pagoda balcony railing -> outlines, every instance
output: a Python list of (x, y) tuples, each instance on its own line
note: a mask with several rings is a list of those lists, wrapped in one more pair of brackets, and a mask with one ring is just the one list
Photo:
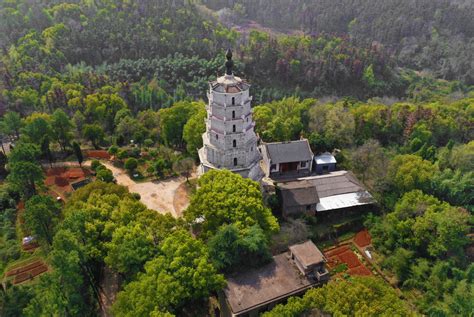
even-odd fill
[(223, 121), (235, 121), (244, 120), (251, 115), (252, 111), (250, 111), (250, 112), (244, 115), (239, 116), (241, 117), (232, 118), (228, 118), (220, 116), (215, 114), (211, 114), (211, 118), (214, 118)]
[(211, 98), (210, 99), (208, 94), (208, 97), (209, 103), (215, 105), (226, 108), (227, 107), (232, 107), (241, 106), (245, 105), (249, 103), (253, 100), (253, 97), (251, 96), (246, 100), (242, 103), (235, 103), (234, 105), (225, 103), (223, 103), (215, 101)]

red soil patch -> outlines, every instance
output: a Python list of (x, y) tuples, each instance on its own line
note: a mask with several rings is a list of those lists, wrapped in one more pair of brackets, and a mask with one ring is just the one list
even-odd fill
[(31, 270), (19, 274), (14, 276), (13, 284), (18, 284), (27, 280), (33, 279), (35, 277), (47, 271), (48, 267), (44, 264), (41, 265)]
[(70, 179), (76, 179), (80, 178), (85, 177), (85, 173), (83, 169), (81, 168), (71, 168), (64, 173), (63, 176)]
[(41, 260), (37, 260), (29, 264), (18, 267), (9, 271), (5, 275), (8, 277), (14, 276), (13, 284), (17, 284), (33, 278), (47, 271), (48, 269), (47, 265)]
[(342, 253), (337, 256), (340, 261), (345, 263), (347, 264), (349, 268), (354, 268), (360, 265), (361, 265), (361, 263), (358, 258), (354, 253), (352, 250), (348, 250)]
[(89, 158), (108, 159), (106, 160), (110, 159), (111, 156), (110, 155), (107, 151), (103, 150), (88, 150), (90, 151), (85, 151), (85, 156)]
[(348, 245), (343, 245), (334, 249), (332, 249), (326, 252), (325, 253), (327, 257), (331, 257), (336, 256), (347, 251), (347, 250), (351, 250), (350, 249)]
[(43, 263), (41, 260), (37, 260), (31, 263), (11, 270), (6, 273), (6, 276), (13, 276), (30, 270), (41, 265), (43, 265)]
[(342, 246), (323, 252), (328, 260), (328, 264), (329, 268), (335, 268), (337, 265), (345, 263), (348, 268), (347, 273), (351, 275), (372, 275), (371, 271), (362, 263), (354, 252), (350, 249), (349, 245), (342, 245)]
[(364, 229), (356, 234), (354, 238), (354, 242), (361, 248), (371, 245), (371, 237), (367, 229)]
[(25, 206), (25, 205), (24, 201), (19, 201), (19, 203), (17, 205), (17, 210), (19, 211), (24, 210)]
[(39, 244), (35, 242), (30, 243), (25, 245), (22, 245), (22, 250), (28, 252), (32, 252), (37, 248), (39, 247)]
[(46, 171), (46, 175), (49, 176), (59, 176), (63, 174), (66, 170), (66, 168), (64, 167), (53, 167), (55, 168), (50, 168)]
[(47, 176), (45, 179), (44, 184), (47, 186), (51, 186), (55, 184), (55, 182), (56, 176)]
[(372, 274), (372, 272), (366, 267), (362, 264), (360, 266), (353, 268), (350, 269), (346, 272), (351, 275), (366, 276), (371, 276)]
[[(69, 185), (73, 182), (79, 181), (84, 179), (91, 174), (90, 170), (86, 168), (76, 167), (71, 168), (61, 167), (54, 167), (56, 168), (51, 168), (46, 171), (47, 176), (44, 182), (44, 184), (50, 188), (49, 192), (48, 193), (54, 198), (61, 197), (63, 200), (65, 197), (64, 193), (72, 192), (73, 188)], [(54, 185), (55, 191), (51, 189)]]
[(60, 176), (56, 176), (58, 177), (55, 177), (55, 184), (60, 187), (68, 186), (69, 185), (69, 181), (65, 178)]

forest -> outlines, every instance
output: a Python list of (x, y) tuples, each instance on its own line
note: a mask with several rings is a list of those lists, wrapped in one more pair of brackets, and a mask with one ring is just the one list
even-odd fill
[(394, 1), (348, 0), (299, 0), (295, 1), (251, 0), (204, 0), (203, 3), (229, 17), (226, 21), (233, 23), (247, 19), (254, 20), (265, 26), (273, 27), (283, 31), (298, 30), (310, 35), (329, 34), (340, 36), (348, 36), (357, 45), (364, 47), (383, 45), (396, 59), (399, 65), (422, 71), (426, 70), (440, 78), (451, 80), (458, 79), (470, 85), (474, 84), (473, 54), (474, 36), (474, 23), (472, 17), (474, 5), (471, 1), (430, 0), (412, 1), (398, 0)]
[[(184, 0), (164, 1), (85, 0), (51, 1), (5, 0), (0, 2), (0, 232), (0, 316), (176, 316), (217, 316), (218, 294), (226, 285), (226, 276), (267, 264), (277, 251), (309, 238), (322, 247), (334, 242), (317, 231), (325, 224), (314, 218), (281, 219), (275, 197), (263, 195), (260, 184), (224, 170), (211, 171), (196, 179), (194, 173), (205, 127), (208, 83), (224, 73), (225, 50), (234, 49), (235, 73), (251, 83), (253, 120), (261, 142), (278, 142), (307, 138), (315, 155), (328, 151), (335, 154), (339, 169), (351, 170), (378, 201), (376, 210), (359, 219), (370, 233), (380, 269), (387, 278), (339, 275), (325, 285), (282, 303), (262, 316), (305, 316), (322, 312), (332, 315), (467, 316), (474, 313), (473, 217), (474, 207), (474, 7), (470, 1), (365, 1)], [(138, 186), (181, 178), (190, 203), (178, 216), (153, 211), (139, 194), (116, 182), (122, 175)], [(66, 179), (79, 170), (96, 180), (63, 195), (54, 179)], [(25, 266), (41, 274), (30, 281), (15, 281)], [(25, 238), (34, 237), (34, 251), (25, 250)], [(264, 26), (242, 31), (248, 21), (255, 21)], [(107, 287), (108, 278), (115, 280), (115, 288)], [(103, 295), (113, 293), (112, 303)]]

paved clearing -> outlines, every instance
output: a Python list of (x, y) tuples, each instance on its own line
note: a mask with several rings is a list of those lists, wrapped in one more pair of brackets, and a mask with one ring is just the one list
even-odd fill
[[(162, 181), (150, 181), (137, 183), (129, 177), (126, 171), (116, 167), (110, 162), (101, 160), (101, 163), (111, 170), (119, 185), (127, 186), (130, 192), (140, 194), (141, 198), (141, 202), (145, 204), (150, 209), (155, 210), (163, 214), (170, 213), (175, 217), (180, 217), (184, 209), (188, 206), (189, 200), (188, 194), (186, 190), (183, 190), (183, 185), (186, 180), (184, 177), (177, 177)], [(58, 162), (53, 164), (53, 166), (77, 166), (78, 164), (74, 162)], [(89, 159), (82, 164), (86, 166), (90, 166), (91, 162)]]
[(131, 179), (127, 173), (121, 169), (114, 166), (108, 162), (102, 161), (101, 163), (111, 170), (118, 184), (128, 187), (129, 191), (140, 194), (141, 198), (141, 202), (145, 204), (150, 209), (156, 210), (161, 213), (170, 213), (175, 217), (179, 217), (182, 211), (183, 210), (175, 210), (173, 202), (178, 189), (183, 182), (185, 182), (185, 177), (180, 177), (172, 178), (168, 180), (151, 182), (152, 181), (137, 183)]

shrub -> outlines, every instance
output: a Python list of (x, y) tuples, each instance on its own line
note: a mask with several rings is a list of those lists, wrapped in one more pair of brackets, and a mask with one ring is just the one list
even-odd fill
[(121, 160), (122, 160), (129, 157), (129, 154), (127, 150), (120, 150), (117, 155), (117, 157)]
[(102, 181), (107, 182), (109, 183), (113, 181), (114, 177), (111, 170), (107, 169), (104, 166), (104, 168), (98, 171), (97, 174), (97, 179)]
[(91, 164), (91, 168), (92, 170), (97, 171), (97, 168), (102, 165), (99, 160), (92, 160)]
[(113, 145), (109, 147), (108, 152), (111, 155), (115, 155), (117, 154), (119, 150), (118, 146), (114, 145)]
[(133, 172), (138, 166), (138, 161), (134, 158), (128, 158), (125, 163), (125, 170), (126, 168), (129, 172)]
[(153, 140), (149, 139), (145, 139), (144, 141), (144, 145), (147, 147), (149, 147), (153, 146), (154, 143)]

